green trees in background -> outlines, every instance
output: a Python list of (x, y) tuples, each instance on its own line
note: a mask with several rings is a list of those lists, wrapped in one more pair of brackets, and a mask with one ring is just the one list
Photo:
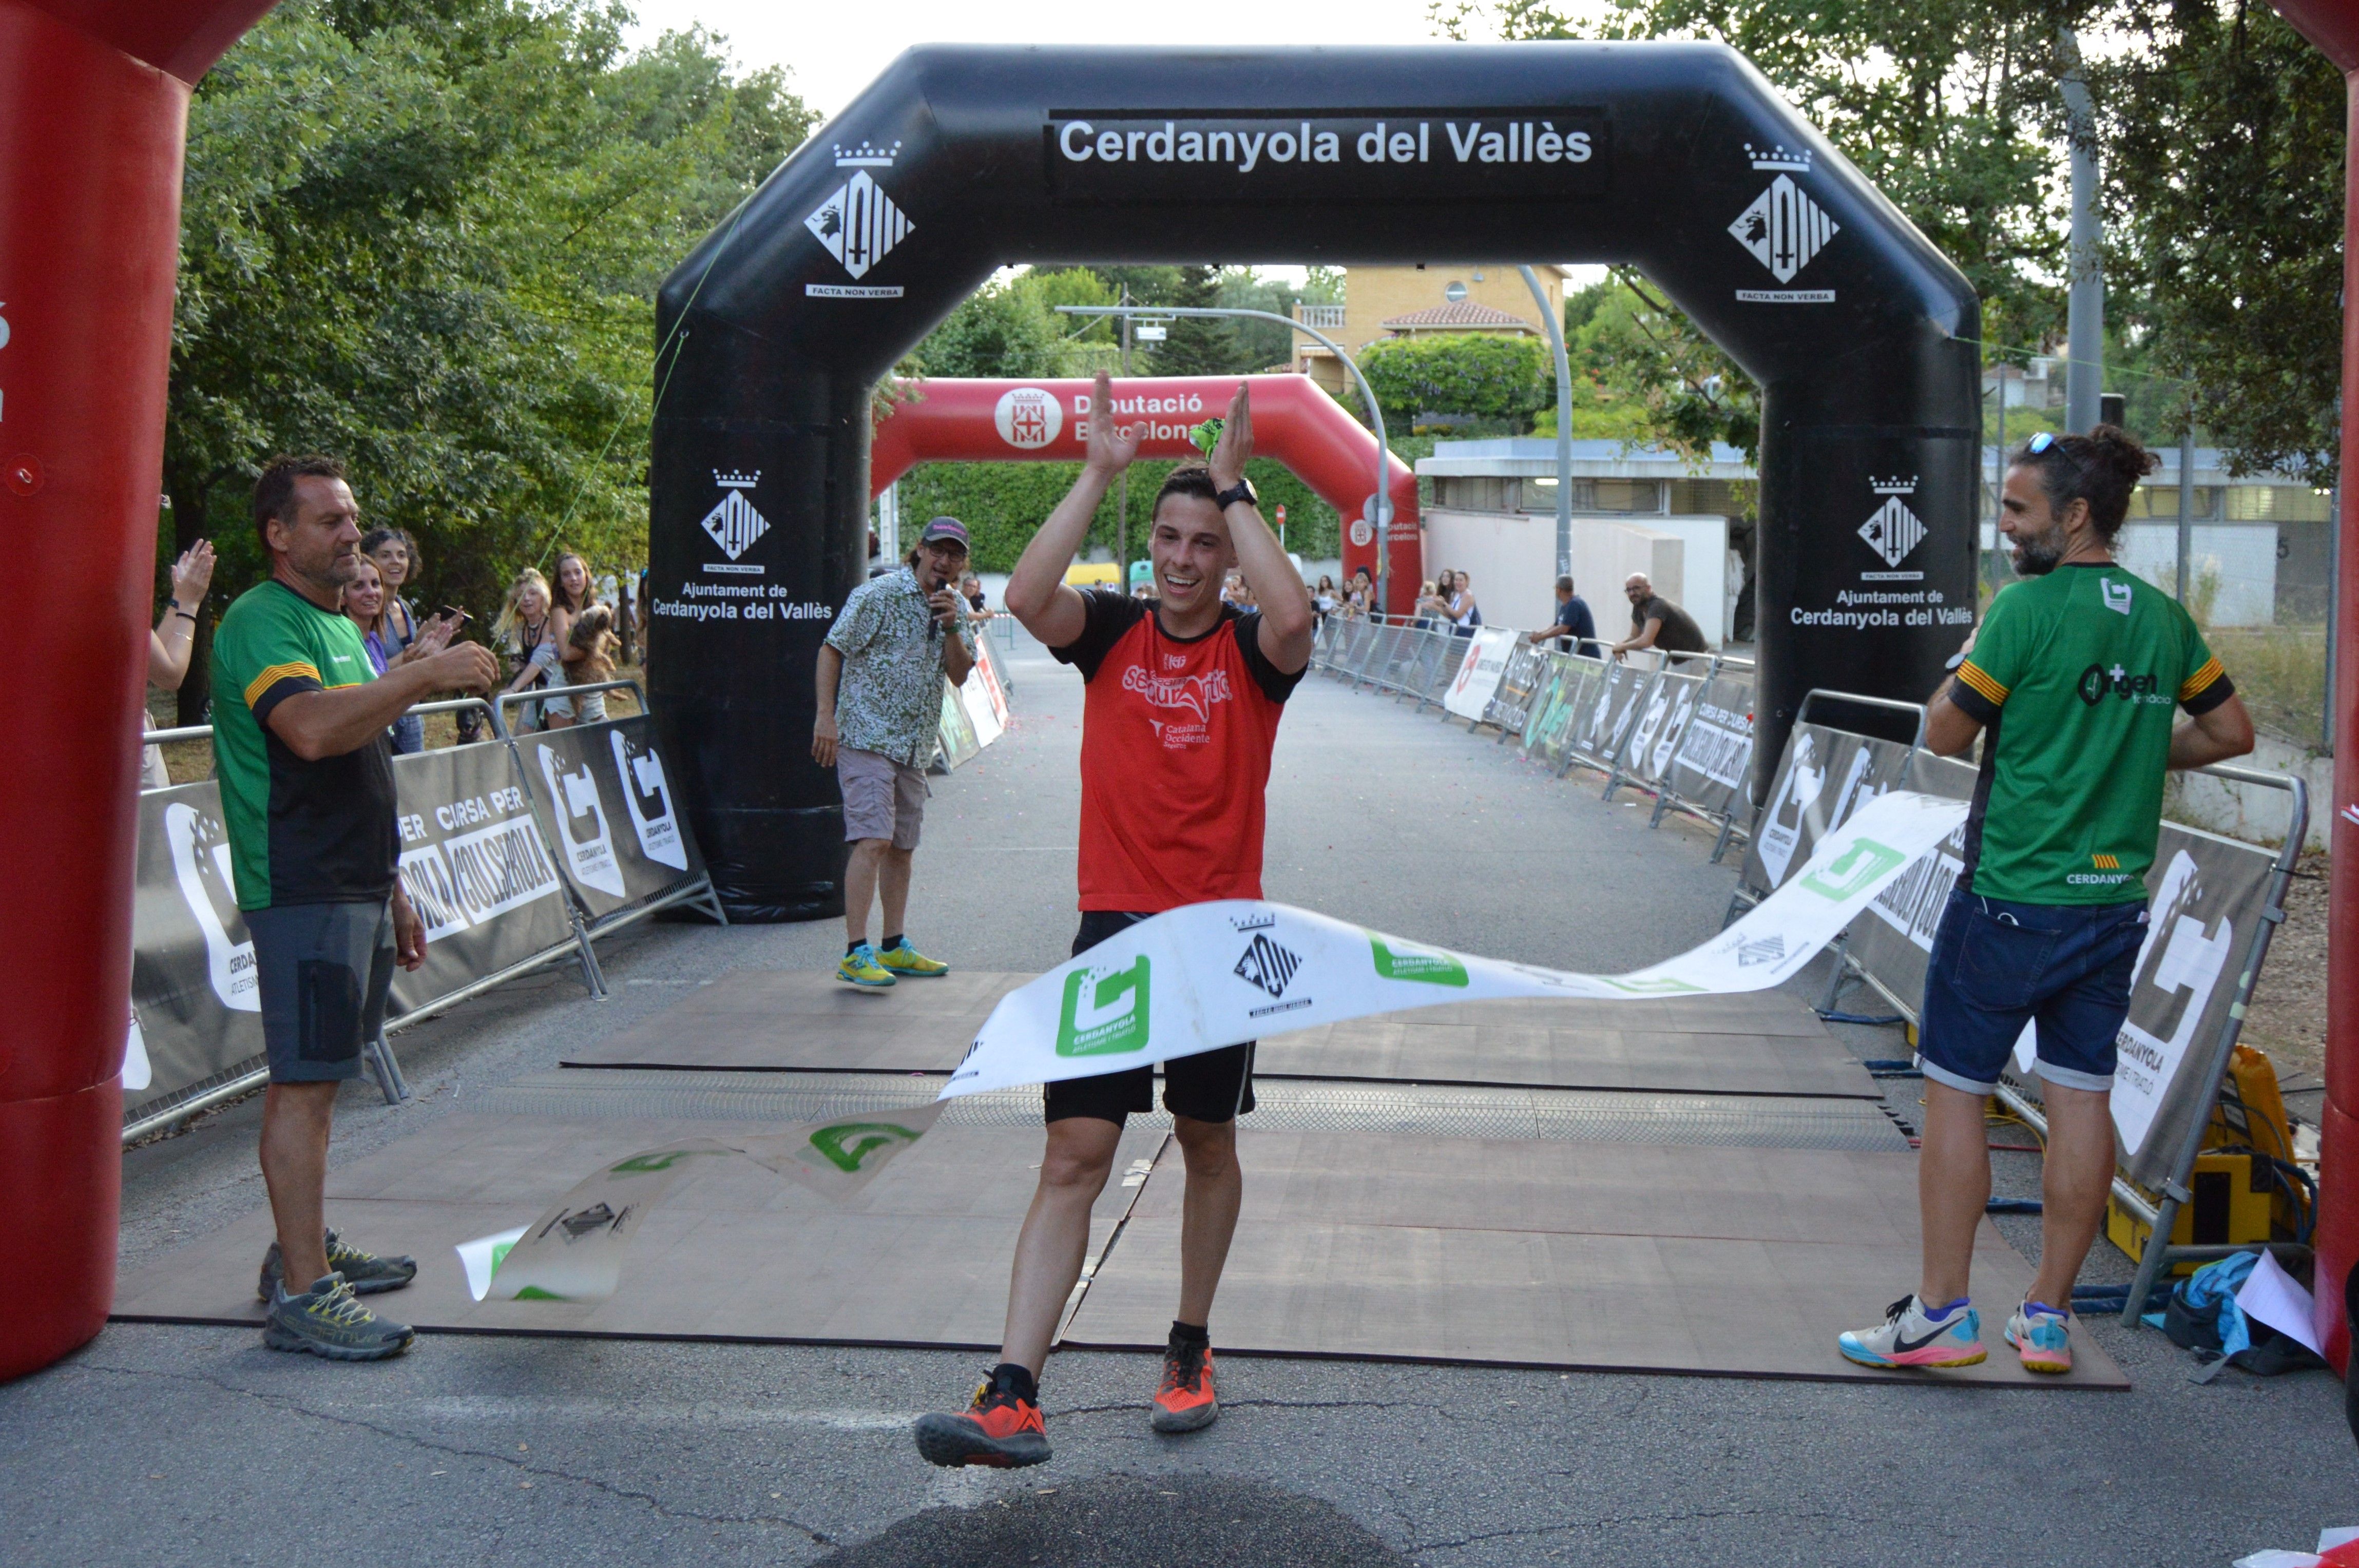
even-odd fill
[(580, 3), (532, 6), (511, 0), (291, 0), (267, 16), (198, 86), (190, 112), (165, 457), (174, 547), (208, 534), (220, 544), (219, 603), (264, 571), (246, 510), (252, 475), (272, 451), (321, 449), (346, 458), (367, 520), (408, 527), (420, 538), (428, 576), (416, 590), (489, 617), (513, 571), (571, 546), (605, 567), (644, 560), (655, 287), (666, 272), (803, 139), (813, 119), (777, 70), (734, 75), (716, 38), (676, 33), (637, 54), (621, 47), (625, 13)]
[[(2129, 393), (2134, 429), (2152, 442), (2177, 438), (2190, 384), (2201, 387), (2197, 420), (2242, 472), (2283, 466), (2322, 486), (2334, 479), (2332, 414), (2339, 365), (2343, 86), (2331, 65), (2257, 0), (1936, 0), (1907, 6), (1796, 0), (1610, 0), (1601, 13), (1550, 0), (1440, 0), (1436, 19), (1453, 37), (1713, 38), (1740, 49), (1964, 271), (1983, 299), (1986, 360), (2018, 364), (2062, 337), (2068, 182), (2056, 29), (2071, 26), (2094, 41), (2088, 75), (2099, 111), (2098, 154), (2106, 184), (2109, 389)], [(1739, 372), (1640, 278), (1623, 271), (1627, 303), (1614, 296), (1586, 369), (1599, 390), (1644, 406), (1644, 438), (1690, 449), (1706, 433), (1750, 448), (1753, 393)]]

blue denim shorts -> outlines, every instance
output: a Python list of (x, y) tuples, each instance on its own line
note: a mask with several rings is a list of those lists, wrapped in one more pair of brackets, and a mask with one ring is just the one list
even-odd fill
[(1993, 1093), (2027, 1022), (2037, 1022), (2037, 1073), (2051, 1084), (2097, 1092), (2110, 1091), (2115, 1071), (2117, 1037), (2126, 1015), (2136, 959), (2148, 928), (2146, 901), (2098, 906), (2062, 906), (2010, 903), (1978, 895), (1960, 885), (1950, 895), (1930, 954), (1921, 1014), (1919, 1062), (1926, 1077), (1973, 1095)]

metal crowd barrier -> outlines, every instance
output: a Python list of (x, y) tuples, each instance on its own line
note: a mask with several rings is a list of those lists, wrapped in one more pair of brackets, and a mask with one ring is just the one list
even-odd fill
[[(608, 996), (592, 942), (668, 909), (682, 905), (698, 909), (723, 925), (729, 924), (707, 872), (656, 897), (593, 920), (589, 917), (569, 881), (559, 879), (569, 931), (564, 940), (386, 1020), (380, 1033), (364, 1044), (364, 1063), (388, 1105), (410, 1097), (388, 1036), (445, 1013), (463, 1002), (529, 973), (571, 958), (591, 1000), (603, 1001)], [(245, 1094), (267, 1082), (266, 1058), (256, 1055), (147, 1106), (124, 1126), (121, 1136), (125, 1144)], [(633, 692), (642, 716), (651, 713), (644, 690), (635, 679), (618, 680), (503, 695), (495, 700), (466, 697), (414, 705), (408, 712), (421, 715), (476, 710), (487, 716), (495, 740), (507, 748), (521, 778), (525, 771), (505, 714), (511, 704), (622, 688)], [(212, 739), (213, 726), (202, 725), (143, 732), (143, 744)], [(535, 829), (552, 862), (560, 860), (535, 813)]]

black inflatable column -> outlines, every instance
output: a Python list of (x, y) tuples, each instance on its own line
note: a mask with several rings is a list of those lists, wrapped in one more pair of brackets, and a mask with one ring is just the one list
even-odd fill
[(842, 818), (832, 775), (810, 764), (815, 654), (838, 609), (864, 575), (868, 504), (864, 482), (870, 431), (867, 384), (795, 359), (708, 317), (699, 317), (657, 374), (671, 378), (657, 424), (650, 540), (650, 690), (671, 765), (679, 769), (679, 793), (723, 903), (734, 918), (762, 921), (813, 919), (842, 914)]

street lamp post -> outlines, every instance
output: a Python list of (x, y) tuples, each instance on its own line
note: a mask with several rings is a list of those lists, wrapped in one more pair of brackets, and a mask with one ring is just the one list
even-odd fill
[(1330, 350), (1347, 367), (1366, 403), (1376, 439), (1375, 480), (1372, 504), (1377, 557), (1377, 602), (1380, 609), (1388, 603), (1389, 527), (1394, 510), (1386, 492), (1388, 449), (1381, 408), (1361, 369), (1341, 345), (1316, 330), (1273, 312), (1240, 308), (1194, 308), (1158, 306), (1057, 306), (1060, 313), (1088, 316), (1131, 318), (1139, 316), (1255, 319), (1269, 320), (1312, 337)]
[(1518, 268), (1540, 311), (1553, 351), (1558, 388), (1558, 413), (1556, 440), (1557, 490), (1556, 501), (1557, 571), (1560, 578), (1571, 573), (1571, 503), (1570, 476), (1571, 451), (1570, 366), (1560, 312), (1552, 308), (1531, 265), (1522, 265)]

